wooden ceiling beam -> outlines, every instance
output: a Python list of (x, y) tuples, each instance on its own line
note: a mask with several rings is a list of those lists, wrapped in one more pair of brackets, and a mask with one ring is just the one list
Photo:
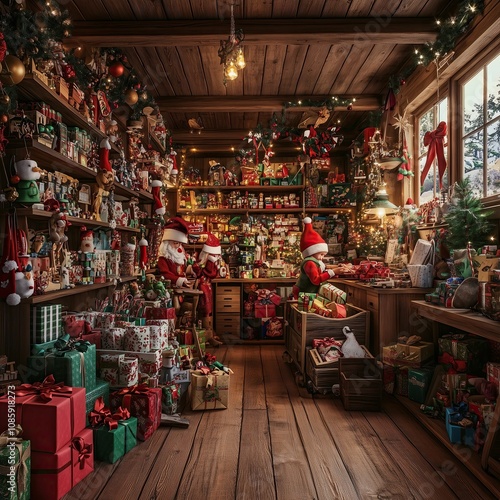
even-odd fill
[[(185, 97), (159, 97), (155, 99), (162, 113), (190, 113), (213, 112), (280, 112), (288, 102), (298, 103), (299, 99), (305, 103), (310, 102), (321, 102), (330, 98), (326, 96), (187, 96)], [(371, 95), (361, 96), (336, 96), (343, 99), (356, 99), (353, 105), (353, 111), (372, 111), (380, 109), (382, 104), (381, 96)], [(313, 106), (293, 106), (286, 109), (290, 112), (301, 112), (310, 110)], [(335, 111), (343, 111), (347, 110), (346, 106), (335, 106)]]
[[(236, 29), (243, 29), (245, 45), (258, 45), (289, 44), (300, 45), (325, 44), (356, 44), (360, 43), (379, 44), (423, 44), (434, 40), (437, 34), (437, 27), (434, 19), (428, 18), (375, 18), (289, 19), (236, 19)], [(87, 44), (98, 47), (141, 47), (219, 45), (220, 41), (228, 38), (230, 29), (228, 21), (206, 20), (136, 21), (93, 21), (74, 21), (72, 35), (67, 44)]]

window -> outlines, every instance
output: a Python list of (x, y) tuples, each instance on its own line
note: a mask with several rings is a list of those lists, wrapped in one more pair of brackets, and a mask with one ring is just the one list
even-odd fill
[(461, 85), (463, 109), (462, 146), (463, 157), (462, 170), (463, 178), (469, 178), (475, 192), (479, 197), (487, 197), (500, 193), (500, 54), (471, 76)]
[[(419, 133), (418, 152), (417, 151), (419, 179), (427, 159), (427, 146), (424, 145), (424, 138), (426, 133), (434, 131), (441, 121), (447, 121), (448, 107), (448, 98), (444, 98), (429, 108), (423, 114), (418, 117), (418, 129)], [(419, 203), (422, 204), (430, 201), (440, 195), (437, 161), (435, 158), (433, 163), (420, 189), (420, 196)], [(443, 189), (447, 191), (448, 185), (448, 167), (442, 179)], [(445, 139), (445, 156), (447, 159), (447, 142)]]

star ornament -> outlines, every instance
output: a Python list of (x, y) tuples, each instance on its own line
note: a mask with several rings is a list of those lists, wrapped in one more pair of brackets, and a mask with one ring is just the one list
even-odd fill
[(394, 115), (395, 122), (393, 125), (398, 131), (400, 136), (403, 134), (407, 134), (409, 130), (410, 126), (410, 123), (406, 116), (406, 111), (402, 114)]

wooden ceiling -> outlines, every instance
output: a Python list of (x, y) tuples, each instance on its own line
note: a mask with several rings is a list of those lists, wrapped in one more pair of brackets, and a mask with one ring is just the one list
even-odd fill
[[(332, 95), (357, 98), (352, 110), (337, 107), (323, 127), (340, 122), (345, 144), (350, 143), (367, 124), (367, 113), (381, 108), (388, 89), (389, 78), (410, 62), (415, 47), (435, 38), (437, 17), (453, 5), (451, 0), (235, 0), (234, 15), (237, 29), (242, 28), (245, 34), (244, 51), (247, 65), (238, 78), (225, 86), (218, 51), (220, 41), (228, 38), (230, 27), (230, 2), (226, 0), (73, 0), (61, 2), (74, 19), (73, 42), (83, 45), (122, 48), (133, 66), (155, 98), (176, 143), (197, 147), (202, 154), (227, 152), (230, 147), (241, 147), (241, 139), (259, 124), (267, 128), (273, 113), (281, 113), (286, 102), (318, 102)], [(286, 126), (295, 128), (307, 115), (318, 110), (302, 107), (293, 107), (286, 110)], [(191, 133), (187, 121), (196, 118), (204, 127), (201, 134)]]

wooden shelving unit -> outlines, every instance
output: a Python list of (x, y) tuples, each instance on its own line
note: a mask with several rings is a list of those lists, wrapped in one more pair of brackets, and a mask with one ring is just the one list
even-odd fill
[(179, 186), (179, 190), (209, 191), (220, 191), (224, 192), (237, 191), (246, 192), (244, 191), (253, 192), (262, 192), (266, 193), (273, 192), (281, 192), (285, 193), (302, 191), (305, 187), (302, 185), (279, 185), (271, 186), (255, 185), (221, 186), (209, 186), (189, 185), (183, 184), (185, 185)]
[[(497, 402), (494, 420), (491, 424), (485, 442), (482, 455), (472, 453), (466, 454), (460, 452), (463, 447), (450, 443), (446, 432), (431, 419), (424, 419), (417, 405), (405, 398), (398, 398), (402, 403), (409, 408), (416, 417), (439, 439), (488, 487), (500, 498), (500, 481), (487, 473), (485, 469), (491, 469), (500, 478), (500, 461), (497, 455), (492, 457), (491, 452), (498, 453), (500, 437), (498, 423), (500, 398)], [(413, 301), (412, 304), (419, 316), (432, 320), (433, 324), (433, 339), (436, 346), (439, 335), (439, 323), (467, 332), (492, 341), (500, 342), (500, 324), (481, 315), (471, 310), (452, 309), (434, 305), (424, 301)]]
[(236, 214), (251, 214), (249, 213), (257, 214), (261, 214), (265, 215), (265, 212), (270, 212), (274, 214), (299, 213), (303, 212), (301, 208), (294, 207), (296, 208), (287, 208), (277, 209), (273, 208), (267, 209), (232, 209), (228, 208), (224, 209), (179, 209), (176, 211), (180, 214), (199, 215)]

